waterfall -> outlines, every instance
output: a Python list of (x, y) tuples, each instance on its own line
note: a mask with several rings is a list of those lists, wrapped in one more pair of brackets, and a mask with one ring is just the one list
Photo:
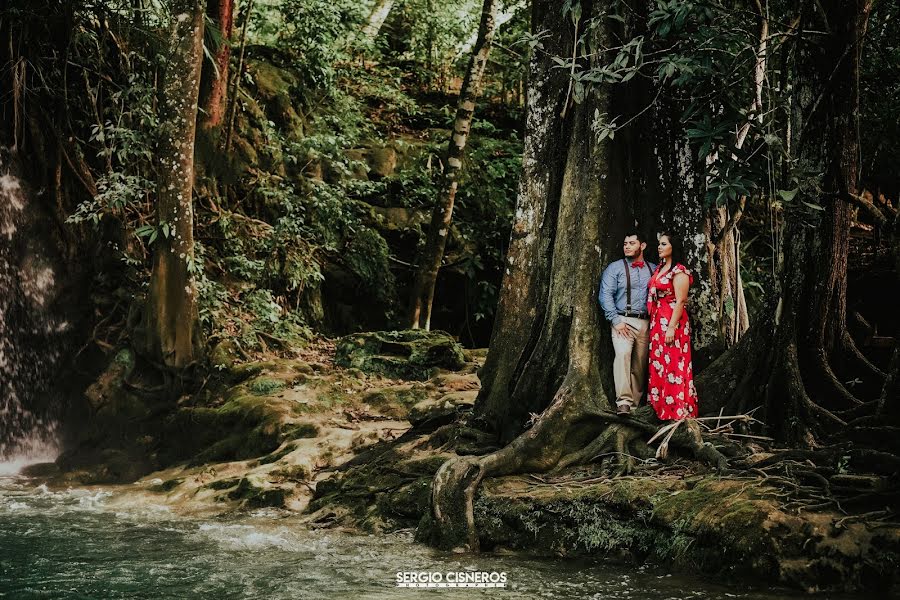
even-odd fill
[(55, 264), (47, 248), (48, 230), (46, 215), (34, 201), (36, 197), (19, 175), (21, 171), (14, 151), (0, 147), (0, 475), (17, 472), (25, 464), (54, 460), (58, 453), (56, 425), (51, 383), (59, 358), (59, 335), (68, 328), (68, 323), (51, 315), (50, 309), (58, 288)]

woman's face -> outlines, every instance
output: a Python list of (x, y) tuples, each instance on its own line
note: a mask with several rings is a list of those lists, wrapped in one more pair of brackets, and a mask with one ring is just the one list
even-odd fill
[(672, 247), (669, 240), (667, 236), (663, 236), (659, 238), (658, 250), (658, 254), (661, 259), (665, 259), (671, 256), (672, 251)]

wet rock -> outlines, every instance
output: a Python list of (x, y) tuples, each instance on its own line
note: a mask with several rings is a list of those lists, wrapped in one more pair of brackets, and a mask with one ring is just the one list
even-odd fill
[(228, 494), (228, 499), (240, 501), (243, 507), (250, 508), (273, 507), (283, 508), (285, 505), (286, 495), (286, 490), (278, 487), (269, 486), (262, 482), (250, 480), (252, 478), (243, 478), (235, 489)]
[(372, 332), (350, 335), (340, 339), (337, 344), (335, 359), (335, 364), (347, 368), (355, 368), (367, 373), (379, 374), (387, 377), (412, 380), (427, 380), (438, 368), (457, 371), (465, 366), (463, 349), (448, 333), (441, 331), (405, 330)]
[(46, 462), (44, 463), (38, 463), (25, 466), (20, 471), (20, 475), (27, 477), (40, 478), (46, 478), (55, 476), (59, 474), (60, 470), (57, 464), (52, 462)]

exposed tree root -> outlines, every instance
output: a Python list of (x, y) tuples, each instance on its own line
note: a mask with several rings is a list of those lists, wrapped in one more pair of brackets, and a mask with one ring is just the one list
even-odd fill
[(857, 406), (864, 403), (847, 389), (842, 382), (838, 379), (827, 358), (826, 352), (820, 348), (812, 354), (813, 360), (810, 376), (816, 381), (824, 396), (830, 399), (832, 408)]
[(864, 377), (870, 378), (879, 384), (883, 384), (887, 374), (870, 361), (859, 348), (856, 342), (847, 330), (845, 331), (840, 339), (841, 356), (845, 358), (848, 357), (854, 361), (855, 365)]
[[(442, 548), (478, 550), (479, 546), (474, 520), (474, 498), (483, 478), (527, 472), (558, 472), (567, 467), (601, 460), (604, 469), (621, 475), (633, 471), (635, 459), (644, 459), (652, 456), (644, 439), (658, 430), (660, 422), (656, 421), (651, 408), (645, 406), (624, 418), (607, 410), (584, 408), (571, 396), (572, 388), (564, 384), (553, 404), (540, 416), (533, 426), (500, 450), (480, 457), (464, 456), (449, 460), (438, 470), (432, 484), (432, 512), (436, 523), (434, 543)], [(671, 437), (671, 444), (687, 451), (699, 460), (721, 470), (727, 468), (727, 458), (711, 444), (704, 441), (698, 423), (688, 420)]]

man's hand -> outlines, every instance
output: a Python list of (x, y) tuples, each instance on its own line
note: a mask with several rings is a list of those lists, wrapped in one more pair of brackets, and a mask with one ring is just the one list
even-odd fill
[(624, 322), (620, 322), (619, 324), (612, 326), (619, 336), (631, 339), (635, 338), (634, 337), (634, 332), (628, 324)]

